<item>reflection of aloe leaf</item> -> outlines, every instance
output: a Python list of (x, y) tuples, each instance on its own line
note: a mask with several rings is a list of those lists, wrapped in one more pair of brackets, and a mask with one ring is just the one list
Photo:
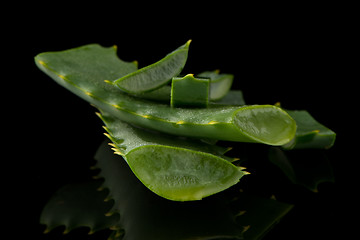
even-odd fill
[(41, 215), (40, 220), (41, 223), (46, 225), (45, 233), (59, 226), (65, 226), (64, 234), (78, 227), (89, 227), (90, 231), (89, 234), (100, 230), (109, 228), (115, 225), (119, 220), (118, 215), (114, 215), (110, 217), (106, 217), (105, 214), (112, 206), (112, 202), (103, 202), (107, 194), (106, 192), (100, 192), (96, 190), (102, 183), (98, 181), (93, 181), (87, 182), (67, 185), (58, 190), (46, 205)]
[(315, 149), (284, 151), (277, 147), (271, 147), (269, 153), (269, 157), (270, 161), (279, 167), (284, 173), (293, 183), (302, 185), (312, 191), (317, 192), (318, 188), (318, 184), (322, 182), (334, 182), (334, 178), (333, 171), (331, 165), (329, 161), (322, 150)]
[(142, 239), (153, 240), (185, 240), (196, 239), (200, 240), (215, 239), (243, 239), (243, 235), (248, 239), (256, 239), (264, 234), (291, 209), (291, 205), (285, 204), (269, 199), (263, 199), (256, 197), (251, 197), (244, 193), (225, 192), (203, 200), (194, 202), (173, 202), (159, 197), (151, 192), (140, 183), (129, 168), (125, 161), (120, 157), (113, 154), (105, 142), (96, 153), (97, 165), (101, 170), (100, 176), (105, 178), (103, 186), (111, 191), (107, 199), (114, 198), (114, 206), (110, 213), (120, 213), (120, 221), (119, 225), (123, 226), (125, 233), (123, 240), (138, 240)]
[(289, 115), (296, 121), (297, 127), (295, 138), (291, 141), (283, 146), (284, 149), (293, 149), (316, 148), (325, 148), (327, 149), (332, 147), (335, 141), (336, 134), (331, 130), (316, 121), (307, 111), (303, 110), (299, 111), (291, 110), (286, 110)]
[(238, 212), (236, 220), (240, 225), (244, 226), (244, 239), (248, 240), (253, 239), (259, 239), (262, 237), (278, 223), (283, 216), (284, 216), (292, 209), (293, 205), (282, 203), (272, 199), (267, 199), (251, 196), (247, 194), (239, 194), (239, 195), (234, 202), (232, 202), (233, 209)]

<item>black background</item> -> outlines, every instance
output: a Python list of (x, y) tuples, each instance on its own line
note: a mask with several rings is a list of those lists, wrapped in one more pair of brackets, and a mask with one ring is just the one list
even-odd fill
[[(344, 221), (340, 216), (343, 211), (339, 201), (343, 190), (340, 186), (342, 168), (346, 159), (344, 155), (340, 155), (340, 149), (344, 144), (343, 126), (339, 121), (339, 111), (334, 111), (344, 99), (343, 86), (352, 86), (347, 73), (353, 66), (348, 59), (352, 30), (348, 28), (352, 16), (343, 13), (343, 9), (332, 6), (258, 6), (252, 8), (214, 4), (196, 9), (191, 5), (182, 4), (170, 6), (142, 6), (142, 12), (135, 6), (116, 6), (104, 3), (96, 3), (91, 10), (81, 6), (59, 4), (55, 6), (43, 8), (39, 6), (36, 11), (29, 11), (15, 26), (10, 28), (6, 40), (10, 39), (11, 53), (9, 69), (12, 74), (9, 91), (16, 92), (10, 102), (16, 106), (5, 113), (6, 131), (11, 131), (12, 160), (14, 173), (9, 182), (15, 182), (10, 194), (15, 194), (15, 213), (10, 225), (29, 230), (15, 231), (16, 235), (22, 234), (40, 239), (53, 239), (41, 233), (45, 228), (37, 223), (41, 209), (53, 193), (64, 184), (91, 178), (92, 173), (88, 169), (94, 162), (90, 160), (104, 138), (100, 120), (95, 116), (93, 107), (57, 84), (35, 67), (33, 57), (40, 52), (62, 50), (90, 43), (98, 43), (104, 46), (117, 45), (119, 58), (129, 61), (137, 60), (140, 67), (153, 63), (192, 38), (188, 60), (184, 73), (199, 73), (203, 71), (218, 69), (222, 72), (235, 74), (234, 88), (241, 89), (248, 104), (272, 104), (279, 102), (287, 109), (306, 109), (319, 121), (337, 133), (337, 141), (328, 154), (334, 167), (336, 183), (325, 183), (319, 186), (319, 193), (314, 194), (297, 187), (292, 196), (292, 203), (301, 203), (264, 239), (334, 239)], [(86, 233), (82, 239), (87, 239)]]

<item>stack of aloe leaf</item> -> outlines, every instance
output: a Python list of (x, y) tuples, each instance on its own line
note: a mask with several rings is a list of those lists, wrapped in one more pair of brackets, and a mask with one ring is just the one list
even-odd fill
[[(97, 44), (91, 44), (64, 51), (41, 53), (35, 57), (36, 65), (59, 84), (90, 103), (99, 110), (97, 114), (105, 125), (106, 135), (111, 141), (110, 145), (121, 162), (123, 158), (131, 170), (143, 185), (159, 196), (174, 201), (188, 201), (199, 200), (229, 188), (239, 182), (242, 177), (249, 174), (239, 163), (238, 158), (225, 156), (230, 148), (217, 145), (218, 141), (255, 143), (277, 146), (278, 151), (308, 148), (330, 148), (335, 142), (335, 133), (319, 123), (306, 111), (283, 110), (279, 105), (246, 105), (240, 90), (231, 90), (234, 75), (221, 73), (217, 70), (195, 74), (182, 72), (187, 60), (190, 40), (155, 63), (139, 69), (137, 62), (127, 62), (117, 58), (117, 47), (103, 47)], [(106, 174), (104, 187), (109, 188)], [(100, 158), (98, 166), (104, 166)]]

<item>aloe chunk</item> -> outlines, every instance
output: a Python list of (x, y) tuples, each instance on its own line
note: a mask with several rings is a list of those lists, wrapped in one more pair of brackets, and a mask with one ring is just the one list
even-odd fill
[(139, 94), (151, 91), (161, 87), (162, 86), (171, 81), (171, 79), (179, 74), (183, 68), (186, 62), (188, 54), (188, 50), (191, 40), (189, 40), (186, 44), (180, 47), (159, 61), (155, 63), (140, 69), (127, 75), (113, 81), (112, 83), (114, 84), (122, 90), (129, 93), (135, 94)]
[(205, 78), (194, 78), (193, 74), (189, 74), (184, 77), (175, 77), (172, 79), (171, 92), (171, 107), (198, 107), (203, 108), (208, 106), (209, 100), (210, 84), (210, 80)]

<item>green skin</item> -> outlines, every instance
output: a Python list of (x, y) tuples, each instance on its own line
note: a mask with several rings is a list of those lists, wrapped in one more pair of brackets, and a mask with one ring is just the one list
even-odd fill
[(103, 80), (117, 79), (136, 71), (137, 67), (135, 63), (125, 62), (116, 57), (116, 48), (105, 48), (95, 44), (91, 44), (77, 48), (59, 52), (51, 52), (39, 54), (35, 58), (36, 65), (61, 85), (89, 102), (122, 120), (142, 127), (160, 131), (174, 135), (232, 141), (265, 143), (271, 145), (282, 145), (287, 143), (295, 136), (296, 128), (296, 123), (285, 111), (278, 107), (272, 105), (230, 106), (211, 105), (207, 108), (186, 109), (182, 108), (172, 108), (167, 104), (161, 104), (148, 101), (128, 95), (112, 84), (108, 84)]
[(171, 107), (192, 107), (207, 108), (209, 101), (210, 83), (210, 79), (206, 78), (194, 78), (193, 74), (189, 74), (182, 78), (180, 77), (175, 77), (172, 79), (171, 90)]

